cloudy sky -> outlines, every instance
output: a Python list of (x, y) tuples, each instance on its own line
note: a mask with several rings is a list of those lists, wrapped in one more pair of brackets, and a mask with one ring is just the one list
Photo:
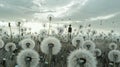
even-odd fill
[[(94, 28), (104, 29), (108, 30), (115, 29), (117, 31), (119, 31), (120, 19), (119, 20), (120, 16), (120, 0), (0, 0), (0, 20), (14, 21), (18, 19), (23, 19), (31, 21), (36, 21), (43, 22), (47, 20), (48, 15), (53, 15), (55, 21), (64, 21), (66, 23), (71, 23), (75, 25), (82, 24), (92, 24)], [(100, 25), (101, 23), (102, 25), (102, 26)]]

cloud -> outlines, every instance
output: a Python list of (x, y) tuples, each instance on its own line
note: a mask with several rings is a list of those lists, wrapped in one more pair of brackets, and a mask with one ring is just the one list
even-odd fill
[[(116, 12), (120, 11), (119, 6), (120, 6), (119, 1), (120, 3), (120, 0), (114, 0), (116, 1), (110, 0), (111, 1), (105, 0), (98, 0), (100, 1), (96, 0), (0, 0), (0, 8), (2, 7), (4, 8), (0, 9), (0, 19), (3, 18), (7, 19), (10, 18), (11, 20), (14, 16), (14, 19), (19, 18), (31, 19), (31, 18), (35, 20), (37, 19), (41, 21), (42, 20), (48, 20), (47, 17), (50, 14), (52, 14), (57, 20), (62, 19), (64, 19), (66, 22), (66, 19), (71, 18), (72, 21), (83, 21), (87, 19), (91, 20), (102, 19), (108, 18), (113, 16), (108, 14), (112, 14)], [(11, 17), (12, 15), (12, 18)]]
[(120, 13), (113, 13), (115, 14), (111, 14), (103, 16), (93, 17), (85, 20), (87, 21), (91, 21), (104, 20), (111, 19), (112, 18), (119, 14)]
[[(79, 9), (83, 6), (88, 2), (88, 0), (71, 0), (68, 4), (66, 4), (64, 6), (56, 6), (56, 7), (53, 6), (53, 7), (50, 8), (45, 7), (42, 10), (40, 9), (41, 10), (34, 14), (34, 18), (38, 18), (38, 19), (41, 19), (42, 18), (42, 20), (44, 20), (43, 18), (45, 18), (46, 21), (46, 18), (49, 14), (52, 14), (52, 15), (57, 18), (62, 18), (71, 15), (71, 13), (72, 13), (76, 11), (76, 9)], [(43, 14), (39, 13), (40, 11), (43, 11)], [(46, 10), (50, 12), (44, 12), (44, 10)], [(51, 9), (52, 8), (52, 10), (53, 10), (52, 12), (50, 11)], [(37, 4), (40, 5), (39, 7), (41, 7), (41, 5), (40, 4)], [(36, 5), (37, 3), (35, 3)], [(41, 18), (40, 16), (42, 16)], [(53, 11), (55, 11), (53, 12)], [(43, 17), (43, 16), (45, 16)]]
[(4, 4), (0, 4), (0, 7), (4, 7), (5, 5)]
[(32, 2), (38, 7), (40, 7), (45, 4), (45, 0), (33, 0)]
[(108, 0), (110, 1), (106, 0), (98, 0), (100, 1), (96, 0), (90, 0), (86, 2), (84, 6), (83, 6), (79, 9), (80, 8), (76, 9), (76, 7), (72, 9), (74, 10), (72, 11), (70, 11), (68, 16), (63, 17), (66, 18), (71, 18), (71, 19), (76, 21), (83, 20), (84, 21), (86, 19), (93, 18), (91, 17), (95, 18), (93, 17), (103, 16), (115, 13), (115, 12), (119, 12), (120, 10), (119, 8), (120, 4), (117, 2), (120, 2), (120, 0), (112, 1), (114, 0)]
[(62, 7), (58, 7), (58, 9), (56, 9), (57, 11), (56, 15), (57, 13), (57, 17), (62, 17), (70, 15), (70, 13), (74, 12), (74, 10), (75, 12), (77, 8), (78, 9), (79, 7), (79, 9), (86, 4), (88, 0), (74, 0), (69, 3), (69, 4)]

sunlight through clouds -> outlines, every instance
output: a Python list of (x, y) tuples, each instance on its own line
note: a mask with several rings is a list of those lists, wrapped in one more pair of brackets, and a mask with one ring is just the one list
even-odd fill
[[(59, 18), (59, 17), (63, 17), (70, 14), (69, 13), (71, 13), (72, 11), (74, 11), (74, 8), (79, 8), (83, 6), (87, 3), (88, 0), (72, 0), (71, 2), (64, 6), (61, 6), (61, 7), (55, 7), (55, 8), (51, 8), (57, 12), (53, 12), (51, 13), (52, 12), (44, 13), (44, 14), (41, 14), (41, 13), (36, 13), (34, 15), (36, 19), (37, 17), (41, 19), (41, 17), (38, 16), (44, 16), (44, 17), (42, 17), (42, 19), (46, 19), (46, 18), (43, 18), (50, 14), (54, 15), (55, 17)], [(77, 6), (77, 7), (74, 7), (74, 6)], [(46, 8), (46, 9), (49, 9), (49, 8)], [(45, 8), (42, 8), (45, 9)], [(39, 4), (38, 4), (39, 5)], [(41, 7), (41, 6), (40, 7)], [(44, 6), (43, 6), (44, 7)], [(41, 11), (41, 10), (40, 10)]]

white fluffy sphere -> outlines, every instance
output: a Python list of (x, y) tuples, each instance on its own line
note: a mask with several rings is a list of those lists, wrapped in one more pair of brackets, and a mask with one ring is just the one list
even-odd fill
[(40, 32), (41, 35), (46, 35), (47, 34), (47, 30), (45, 29), (41, 29)]
[(59, 34), (62, 34), (64, 32), (64, 28), (62, 27), (58, 27), (57, 29)]
[(94, 52), (95, 56), (101, 56), (102, 53), (100, 49), (95, 49)]
[(62, 42), (68, 42), (68, 38), (64, 38), (63, 37)]
[(30, 39), (25, 39), (21, 41), (21, 47), (24, 49), (33, 49), (35, 47), (35, 43), (34, 40)]
[(23, 50), (18, 54), (17, 58), (17, 62), (20, 67), (26, 67), (26, 63), (25, 59), (28, 57), (30, 57), (31, 58), (30, 67), (36, 67), (38, 65), (39, 61), (39, 55), (35, 50), (29, 49), (25, 49), (27, 50)]
[(80, 67), (77, 61), (78, 59), (83, 58), (86, 60), (85, 65), (84, 63), (84, 67), (96, 67), (97, 62), (95, 57), (94, 57), (92, 53), (84, 49), (80, 50), (82, 49), (78, 49), (78, 50), (73, 51), (68, 58), (68, 67)]
[(118, 50), (112, 50), (108, 53), (108, 57), (110, 61), (116, 62), (120, 62), (120, 51)]
[(79, 46), (80, 47), (82, 47), (84, 41), (82, 37), (78, 36), (76, 38), (75, 36), (72, 40), (72, 45), (76, 47), (77, 45), (77, 40), (80, 41)]
[(39, 39), (37, 40), (41, 42), (44, 37), (41, 37), (41, 35), (38, 35), (37, 39)]
[(117, 44), (113, 43), (110, 43), (109, 45), (109, 49), (113, 50), (117, 49)]
[(10, 47), (13, 52), (16, 48), (16, 47), (15, 43), (9, 42), (11, 43), (7, 43), (5, 46), (5, 50), (8, 51), (10, 51)]
[(62, 42), (68, 42), (68, 38), (69, 39), (67, 35), (63, 34), (65, 35), (62, 35), (62, 40), (61, 38)]
[(20, 40), (18, 44), (20, 47), (22, 45), (22, 41), (24, 40)]
[(32, 35), (31, 34), (27, 34), (22, 37), (24, 38), (32, 38)]
[(41, 47), (40, 45), (41, 49), (41, 51), (46, 54), (49, 54), (49, 48), (48, 44), (52, 44), (51, 43), (54, 45), (52, 49), (52, 54), (55, 55), (61, 50), (61, 44), (59, 40), (57, 38), (53, 37), (47, 37), (49, 38), (45, 38), (41, 43)]
[(48, 36), (45, 34), (41, 35), (43, 34), (39, 34), (37, 38), (40, 42), (45, 38)]
[(93, 41), (87, 40), (83, 43), (83, 48), (91, 51), (94, 51), (95, 47), (95, 43)]
[(4, 47), (4, 43), (2, 39), (0, 39), (0, 48), (3, 48)]

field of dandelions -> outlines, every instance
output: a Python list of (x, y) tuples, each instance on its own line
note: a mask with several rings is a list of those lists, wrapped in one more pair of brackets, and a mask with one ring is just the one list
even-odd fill
[[(72, 25), (68, 25), (64, 25), (55, 29), (49, 28), (51, 29), (41, 29), (39, 33), (30, 33), (32, 32), (26, 33), (26, 28), (23, 28), (20, 21), (17, 24), (19, 34), (11, 34), (15, 31), (12, 31), (12, 27), (10, 23), (8, 23), (9, 31), (10, 29), (10, 34), (7, 32), (2, 28), (0, 28), (0, 67), (120, 67), (120, 50), (119, 52), (120, 44), (120, 37), (115, 34), (114, 30), (110, 31), (108, 34), (104, 33), (105, 32), (100, 33), (96, 30), (90, 28), (91, 26), (92, 25), (88, 25), (88, 27), (85, 32), (84, 30), (84, 26), (80, 25), (78, 28), (74, 29), (73, 28), (71, 32), (69, 31), (68, 31), (70, 26), (72, 27)], [(46, 23), (42, 26), (45, 28), (46, 27)]]

